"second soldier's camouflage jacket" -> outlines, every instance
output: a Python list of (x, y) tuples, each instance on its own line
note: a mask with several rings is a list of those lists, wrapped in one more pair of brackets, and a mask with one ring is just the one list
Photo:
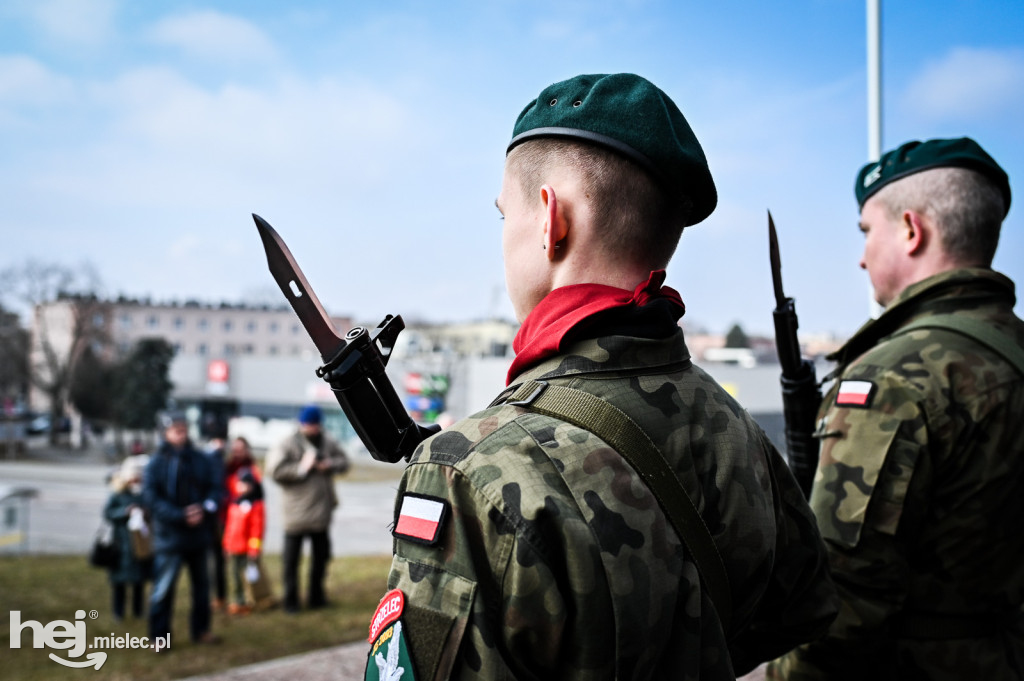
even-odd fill
[(526, 380), (540, 379), (590, 392), (616, 405), (641, 425), (669, 461), (712, 532), (728, 572), (734, 600), (733, 627), (726, 633), (692, 562), (651, 493), (621, 456), (590, 432), (516, 406), (498, 404), (461, 421), (423, 443), (411, 459), (399, 489), (396, 512), (410, 499), (446, 506), (436, 544), (407, 541), (397, 531), (389, 586), (405, 592), (404, 628), (419, 679), (730, 679), (822, 632), (835, 615), (837, 603), (814, 519), (789, 471), (760, 428), (726, 391), (692, 363), (679, 329), (670, 338), (658, 340), (611, 336), (577, 342), (565, 353), (546, 360), (517, 377), (505, 395)]
[(771, 665), (769, 679), (1024, 679), (1024, 474), (1024, 380), (1004, 358), (971, 339), (952, 331), (927, 329), (890, 336), (910, 322), (938, 314), (952, 314), (985, 322), (1024, 347), (1024, 322), (1013, 315), (1014, 284), (1006, 277), (987, 269), (961, 269), (940, 274), (908, 287), (878, 319), (866, 325), (837, 353), (839, 378), (824, 399), (818, 425), (822, 456), (810, 499), (828, 549), (833, 575), (844, 604), (826, 636)]

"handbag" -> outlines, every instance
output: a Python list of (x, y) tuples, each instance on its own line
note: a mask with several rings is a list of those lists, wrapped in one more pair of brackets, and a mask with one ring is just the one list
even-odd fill
[(272, 590), (271, 583), (259, 558), (249, 560), (245, 573), (244, 583), (247, 600), (255, 609), (266, 609), (273, 606), (276, 602)]
[(118, 566), (119, 558), (119, 551), (114, 541), (112, 529), (108, 523), (104, 523), (97, 532), (89, 556), (89, 562), (93, 567), (108, 569), (113, 569)]
[(134, 558), (140, 561), (152, 558), (153, 554), (152, 539), (149, 527), (145, 520), (143, 511), (139, 508), (136, 508), (131, 511), (127, 525), (132, 547), (132, 551)]

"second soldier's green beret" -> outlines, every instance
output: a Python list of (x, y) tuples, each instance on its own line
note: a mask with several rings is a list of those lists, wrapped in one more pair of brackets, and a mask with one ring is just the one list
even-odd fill
[(855, 194), (860, 208), (874, 194), (887, 184), (921, 171), (944, 167), (959, 167), (979, 172), (995, 184), (1004, 198), (1005, 210), (1009, 211), (1011, 193), (1007, 174), (978, 143), (967, 137), (949, 139), (934, 139), (923, 142), (911, 141), (882, 155), (879, 161), (867, 164), (859, 171), (855, 186)]
[(540, 138), (561, 137), (591, 142), (618, 152), (646, 169), (672, 197), (686, 196), (693, 202), (693, 211), (687, 224), (696, 224), (711, 214), (717, 203), (717, 192), (702, 148), (682, 113), (666, 94), (646, 79), (632, 73), (581, 75), (549, 86), (518, 115), (507, 153), (523, 142)]

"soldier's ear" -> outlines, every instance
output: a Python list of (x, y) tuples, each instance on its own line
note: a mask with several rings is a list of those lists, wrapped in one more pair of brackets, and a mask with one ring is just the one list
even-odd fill
[(902, 227), (906, 251), (908, 255), (920, 255), (929, 244), (936, 236), (931, 228), (931, 223), (927, 222), (923, 216), (915, 211), (905, 210), (903, 214), (903, 222)]
[(553, 261), (564, 256), (563, 247), (569, 231), (569, 223), (564, 208), (559, 201), (555, 190), (553, 186), (546, 184), (540, 188), (540, 197), (544, 213), (543, 241), (542, 246), (546, 252), (546, 256), (549, 261)]

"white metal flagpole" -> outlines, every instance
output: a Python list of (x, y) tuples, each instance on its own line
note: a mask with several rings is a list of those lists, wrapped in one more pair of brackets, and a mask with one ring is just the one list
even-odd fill
[(867, 0), (867, 65), (868, 137), (868, 161), (878, 160), (881, 155), (882, 131), (881, 108), (881, 65), (880, 6), (881, 0)]
[[(867, 0), (867, 87), (868, 117), (868, 162), (880, 159), (882, 146), (882, 121), (881, 112), (882, 106), (881, 83), (881, 31), (880, 8), (881, 0)], [(869, 309), (872, 318), (878, 318), (884, 309), (875, 301), (874, 292), (869, 284)]]

